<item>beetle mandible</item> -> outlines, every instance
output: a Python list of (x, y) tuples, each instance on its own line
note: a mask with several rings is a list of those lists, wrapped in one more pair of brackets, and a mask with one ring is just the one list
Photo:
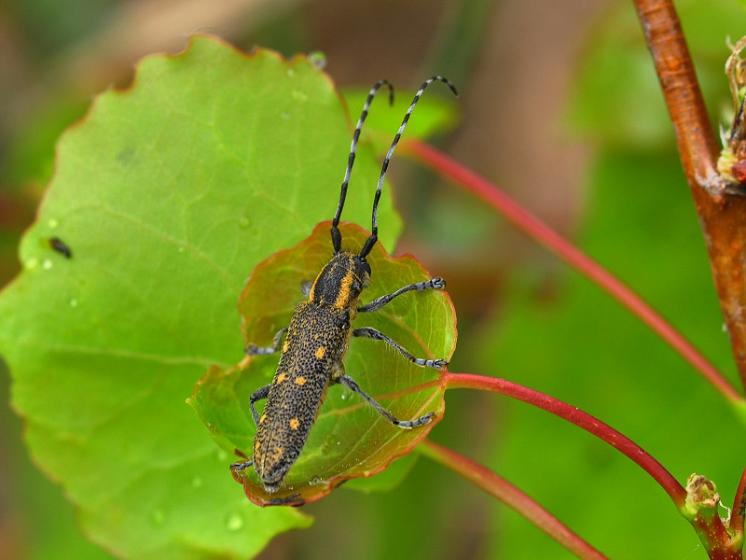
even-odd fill
[[(361, 130), (375, 95), (382, 86), (388, 86), (390, 103), (393, 103), (393, 86), (386, 80), (377, 81), (370, 90), (354, 131), (337, 209), (330, 229), (334, 254), (309, 287), (303, 289), (308, 299), (297, 306), (287, 327), (280, 330), (269, 347), (250, 345), (245, 349), (248, 355), (266, 355), (281, 351), (281, 357), (272, 382), (255, 391), (250, 398), (250, 409), (257, 428), (252, 459), (231, 464), (234, 476), (253, 465), (267, 492), (275, 492), (301, 452), (320, 407), (327, 388), (332, 384), (341, 383), (357, 394), (393, 424), (401, 429), (410, 429), (425, 425), (432, 420), (432, 412), (411, 420), (398, 419), (364, 391), (345, 371), (342, 361), (345, 355), (350, 337), (367, 337), (384, 342), (408, 360), (419, 366), (440, 369), (447, 365), (447, 360), (417, 358), (390, 337), (372, 327), (352, 328), (351, 323), (356, 314), (376, 311), (397, 297), (408, 292), (445, 288), (445, 281), (439, 277), (408, 285), (358, 307), (360, 294), (368, 283), (372, 272), (366, 258), (378, 240), (377, 211), (385, 176), (391, 159), (413, 111), (426, 88), (435, 81), (444, 82), (456, 96), (458, 92), (451, 82), (442, 76), (436, 75), (424, 81), (416, 93), (383, 161), (373, 202), (371, 233), (358, 254), (343, 250), (339, 225)], [(256, 409), (255, 403), (266, 398), (267, 402), (261, 416)]]

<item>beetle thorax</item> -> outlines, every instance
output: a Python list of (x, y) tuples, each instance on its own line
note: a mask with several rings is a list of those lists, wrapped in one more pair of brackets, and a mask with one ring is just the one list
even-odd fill
[(366, 260), (353, 253), (345, 252), (340, 252), (335, 254), (319, 273), (311, 288), (309, 295), (309, 302), (322, 306), (329, 306), (339, 309), (345, 309), (354, 305), (358, 299), (360, 294), (367, 284), (370, 277), (370, 268)]

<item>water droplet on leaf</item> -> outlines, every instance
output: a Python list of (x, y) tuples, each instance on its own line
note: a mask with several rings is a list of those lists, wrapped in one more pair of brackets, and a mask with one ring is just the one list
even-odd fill
[(43, 269), (48, 270), (52, 268), (53, 266), (53, 264), (51, 260), (47, 259), (45, 259), (42, 265)]
[(152, 512), (151, 517), (154, 523), (158, 525), (162, 525), (164, 523), (165, 519), (165, 514), (162, 509), (157, 509)]
[(202, 487), (203, 483), (203, 479), (198, 476), (196, 476), (192, 478), (191, 484), (193, 488), (198, 488)]
[(239, 513), (234, 513), (229, 515), (226, 522), (226, 526), (229, 531), (236, 531), (240, 530), (243, 526), (244, 522), (242, 517)]
[(74, 298), (69, 299), (69, 303), (70, 307), (74, 308), (78, 306), (78, 300)]
[(47, 223), (49, 228), (52, 229), (54, 229), (58, 227), (59, 223), (57, 219), (51, 218), (50, 218)]
[(300, 102), (304, 102), (308, 100), (308, 96), (304, 92), (297, 90), (293, 90), (292, 95), (293, 99)]
[(311, 64), (318, 69), (322, 70), (326, 67), (327, 61), (326, 55), (320, 51), (314, 51), (308, 54), (308, 59)]
[(28, 270), (33, 269), (37, 267), (38, 265), (38, 259), (34, 257), (27, 259), (24, 263), (25, 268), (30, 269)]

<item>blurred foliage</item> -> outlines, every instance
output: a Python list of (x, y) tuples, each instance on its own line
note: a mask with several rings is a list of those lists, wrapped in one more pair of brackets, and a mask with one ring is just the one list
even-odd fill
[[(546, 265), (539, 263), (514, 271), (507, 307), (482, 338), (482, 369), (538, 389), (576, 405), (606, 421), (642, 445), (683, 482), (691, 472), (702, 473), (716, 482), (727, 505), (731, 500), (743, 466), (743, 428), (722, 398), (684, 361), (644, 325), (584, 277), (565, 269), (557, 278), (548, 277)], [(672, 129), (636, 17), (628, 3), (621, 3), (603, 20), (588, 44), (570, 115), (576, 128), (593, 137), (599, 146), (588, 184), (590, 196), (578, 244), (623, 279), (676, 325), (738, 384), (695, 210), (673, 144)], [(577, 429), (520, 403), (505, 402), (502, 436), (486, 463), (531, 494), (562, 520), (612, 558), (699, 558), (705, 555), (691, 527), (679, 516), (666, 495), (642, 470), (613, 449)], [(711, 107), (730, 102), (722, 67), (728, 53), (724, 38), (743, 32), (744, 8), (731, 0), (711, 2), (682, 1), (677, 4)], [(513, 512), (501, 511), (494, 518), (493, 556), (513, 558), (524, 554), (528, 540), (535, 557), (568, 558), (572, 557)]]
[[(11, 411), (8, 405), (9, 395), (7, 391), (9, 374), (4, 363), (0, 360), (0, 437), (12, 445), (3, 447), (7, 452), (9, 474), (15, 482), (10, 499), (16, 498), (21, 529), (19, 537), (23, 539), (19, 545), (24, 552), (24, 558), (31, 560), (45, 560), (57, 558), (62, 554), (67, 558), (73, 558), (77, 560), (104, 560), (113, 558), (100, 548), (87, 540), (79, 530), (74, 515), (73, 507), (62, 495), (58, 488), (43, 475), (29, 459), (20, 439), (22, 423)], [(0, 554), (4, 550), (0, 544)]]
[(65, 129), (83, 116), (88, 105), (75, 97), (66, 99), (61, 97), (56, 99), (47, 106), (39, 109), (24, 121), (22, 128), (18, 131), (8, 150), (3, 156), (2, 167), (0, 171), (4, 183), (15, 188), (31, 184), (40, 187), (46, 185), (52, 177), (54, 169), (54, 146), (57, 140)]
[[(671, 145), (671, 125), (647, 47), (643, 41), (638, 17), (628, 2), (617, 2), (601, 21), (590, 37), (579, 65), (579, 71), (570, 103), (570, 124), (575, 131), (604, 145), (641, 149), (659, 149)], [(737, 39), (744, 31), (744, 7), (733, 0), (681, 0), (676, 3), (689, 46), (692, 52), (700, 83), (708, 105), (719, 116), (722, 109), (730, 108), (730, 99), (724, 95), (727, 86), (723, 73), (724, 60), (729, 53), (726, 44), (728, 38)]]
[(464, 2), (452, 2), (448, 7), (451, 13), (446, 17), (437, 37), (433, 44), (433, 49), (425, 66), (449, 78), (454, 84), (463, 84), (467, 82), (471, 73), (471, 68), (478, 58), (484, 35), (485, 28), (494, 5), (494, 0), (472, 0)]
[[(484, 338), (482, 370), (534, 387), (580, 407), (622, 431), (662, 462), (682, 482), (692, 472), (704, 473), (718, 484), (727, 503), (731, 500), (743, 466), (743, 451), (736, 442), (743, 440), (743, 429), (727, 404), (696, 372), (647, 328), (601, 290), (574, 272), (564, 271), (550, 296), (546, 296), (546, 279), (541, 267), (517, 273), (506, 312)], [(696, 216), (675, 153), (669, 152), (666, 157), (617, 152), (600, 154), (591, 178), (592, 195), (579, 244), (642, 294), (734, 378), (734, 370)], [(691, 527), (680, 517), (662, 490), (637, 466), (604, 443), (544, 413), (518, 403), (506, 402), (503, 435), (487, 463), (533, 496), (585, 538), (613, 558), (681, 558), (699, 546)], [(530, 540), (536, 557), (564, 557), (558, 546), (512, 513), (501, 514), (495, 525), (502, 537), (494, 542), (496, 556), (511, 558)]]
[(114, 7), (118, 4), (117, 0), (68, 0), (64, 2), (58, 2), (54, 0), (6, 0), (3, 6), (19, 25), (25, 34), (35, 38), (30, 46), (36, 49), (35, 55), (39, 57), (58, 52), (60, 48), (74, 42), (82, 35), (86, 34), (112, 16)]

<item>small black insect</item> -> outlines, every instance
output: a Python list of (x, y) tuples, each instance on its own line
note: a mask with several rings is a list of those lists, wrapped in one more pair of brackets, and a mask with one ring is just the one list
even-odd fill
[(68, 259), (72, 258), (72, 251), (70, 247), (63, 241), (58, 237), (51, 237), (49, 240), (50, 247), (57, 252), (63, 255)]
[[(394, 425), (408, 430), (427, 424), (432, 420), (432, 413), (410, 420), (399, 420), (361, 389), (355, 381), (346, 374), (342, 363), (350, 336), (371, 338), (385, 342), (405, 358), (420, 366), (440, 369), (447, 365), (446, 359), (418, 359), (391, 338), (371, 327), (352, 328), (351, 323), (356, 314), (375, 311), (406, 292), (445, 288), (445, 280), (438, 278), (405, 286), (359, 307), (358, 300), (371, 275), (371, 269), (366, 259), (378, 239), (377, 210), (387, 168), (412, 112), (426, 88), (434, 81), (444, 82), (457, 96), (456, 88), (443, 76), (433, 76), (425, 81), (417, 91), (383, 161), (372, 208), (372, 231), (359, 254), (343, 250), (339, 225), (361, 129), (377, 91), (384, 85), (389, 88), (390, 99), (393, 103), (393, 86), (383, 79), (372, 86), (354, 131), (337, 209), (331, 226), (331, 235), (334, 254), (310, 286), (305, 287), (307, 300), (297, 306), (288, 326), (276, 333), (271, 347), (247, 346), (246, 353), (250, 355), (272, 354), (281, 349), (281, 357), (272, 383), (257, 390), (250, 396), (250, 408), (257, 427), (252, 459), (230, 465), (235, 478), (253, 464), (267, 492), (276, 492), (284, 477), (301, 453), (328, 386), (332, 384), (342, 383), (361, 397)], [(268, 401), (261, 415), (256, 410), (255, 403), (267, 397)]]

